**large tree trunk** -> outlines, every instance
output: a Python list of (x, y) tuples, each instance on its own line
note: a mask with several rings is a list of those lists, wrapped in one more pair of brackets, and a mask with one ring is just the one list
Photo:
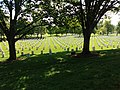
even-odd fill
[(82, 54), (85, 55), (91, 54), (90, 53), (89, 47), (90, 43), (90, 37), (91, 33), (89, 31), (85, 30), (83, 30), (84, 42)]
[(16, 53), (15, 46), (15, 42), (14, 38), (10, 38), (9, 40), (8, 38), (9, 50), (9, 55), (10, 55), (8, 60), (11, 61), (16, 60)]

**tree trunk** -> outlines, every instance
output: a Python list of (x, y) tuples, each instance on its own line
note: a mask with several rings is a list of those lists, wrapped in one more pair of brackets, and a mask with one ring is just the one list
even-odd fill
[(109, 33), (110, 32), (107, 32), (107, 37)]
[(82, 54), (85, 55), (91, 54), (90, 50), (89, 49), (90, 41), (90, 37), (91, 33), (89, 31), (85, 30), (83, 30), (84, 42)]
[(39, 38), (39, 34), (37, 32), (37, 40)]
[(117, 31), (116, 36), (118, 36), (118, 32)]
[(15, 45), (15, 41), (13, 37), (13, 39), (9, 38), (11, 39), (8, 39), (9, 49), (9, 55), (10, 55), (8, 60), (11, 61), (16, 60), (16, 54)]
[(43, 38), (41, 33), (40, 39), (42, 39)]

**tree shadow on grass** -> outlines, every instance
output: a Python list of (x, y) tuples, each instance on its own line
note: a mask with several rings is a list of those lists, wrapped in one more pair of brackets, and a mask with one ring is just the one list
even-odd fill
[[(120, 76), (119, 71), (120, 73), (120, 68), (119, 63), (120, 65), (120, 61), (118, 58), (120, 58), (120, 52), (118, 55), (119, 50), (111, 50), (109, 51), (98, 51), (98, 53), (103, 54), (105, 54), (99, 57), (83, 58), (74, 58), (67, 55), (66, 56), (67, 52), (59, 52), (55, 54), (49, 55), (50, 54), (38, 55), (34, 55), (31, 57), (29, 57), (24, 60), (20, 60), (10, 63), (0, 64), (0, 90), (110, 90), (119, 90), (120, 87), (119, 86)], [(115, 54), (117, 58), (114, 57), (116, 59), (111, 59)], [(22, 55), (21, 59), (23, 57)]]

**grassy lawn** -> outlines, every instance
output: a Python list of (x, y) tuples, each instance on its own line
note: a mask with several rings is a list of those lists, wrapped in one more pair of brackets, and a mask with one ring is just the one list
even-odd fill
[(81, 58), (83, 57), (78, 58), (74, 58), (67, 55), (65, 55), (69, 53), (65, 52), (59, 52), (55, 54), (50, 55), (46, 54), (42, 55), (36, 54), (38, 55), (34, 55), (28, 58), (26, 58), (26, 56), (19, 57), (24, 60), (20, 60), (10, 63), (0, 63), (0, 90), (120, 90), (120, 50), (106, 50), (102, 51), (96, 51), (102, 56), (97, 57)]

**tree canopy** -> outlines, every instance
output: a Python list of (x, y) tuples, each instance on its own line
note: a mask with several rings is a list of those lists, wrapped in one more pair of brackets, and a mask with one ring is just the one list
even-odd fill
[(120, 32), (120, 21), (119, 21), (116, 27), (116, 30), (117, 34), (116, 34), (117, 36)]
[(74, 14), (79, 17), (78, 18), (79, 22), (81, 22), (82, 29), (83, 31), (84, 39), (83, 52), (81, 52), (85, 55), (86, 55), (90, 54), (89, 47), (90, 36), (94, 29), (97, 25), (97, 24), (103, 16), (104, 15), (105, 15), (107, 11), (112, 10), (117, 10), (118, 12), (120, 5), (120, 1), (118, 0), (66, 0), (66, 2), (71, 3), (73, 6), (75, 12)]
[[(41, 8), (47, 4), (43, 1), (27, 0), (2, 0), (4, 1), (0, 1), (0, 27), (2, 31), (3, 31), (7, 38), (9, 44), (9, 48), (10, 56), (9, 60), (15, 60), (16, 58), (15, 46), (15, 42), (23, 37), (33, 29), (34, 27), (38, 26), (40, 26), (36, 24), (37, 21), (42, 20), (44, 15), (46, 14), (44, 8)], [(19, 37), (16, 36), (20, 35), (19, 36)]]

